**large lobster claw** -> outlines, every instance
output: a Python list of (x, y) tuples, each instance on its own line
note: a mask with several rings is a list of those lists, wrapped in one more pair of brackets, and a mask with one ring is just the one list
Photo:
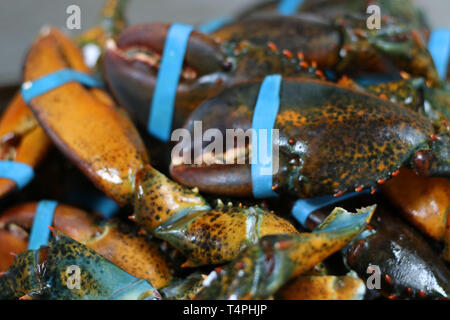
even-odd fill
[[(287, 79), (282, 82), (280, 92), (280, 105), (273, 129), (278, 129), (279, 139), (273, 139), (274, 149), (279, 153), (272, 152), (273, 163), (280, 169), (273, 173), (272, 188), (277, 193), (289, 193), (298, 197), (312, 197), (354, 191), (360, 191), (364, 188), (375, 188), (389, 179), (402, 166), (411, 167), (422, 175), (433, 175), (448, 176), (448, 136), (444, 133), (437, 135), (428, 119), (418, 113), (377, 97), (327, 83), (306, 79)], [(251, 164), (248, 157), (258, 145), (247, 143), (249, 135), (260, 133), (248, 130), (252, 127), (252, 118), (261, 82), (250, 81), (223, 90), (219, 95), (204, 102), (191, 116), (185, 127), (194, 139), (172, 157), (171, 174), (174, 179), (186, 186), (197, 187), (202, 191), (237, 196), (248, 196), (252, 195)], [(232, 142), (220, 147), (204, 137), (213, 129), (221, 139)], [(240, 156), (244, 156), (244, 161), (239, 162)], [(201, 144), (197, 138), (201, 132)], [(202, 127), (196, 130), (198, 122)], [(236, 139), (229, 139), (232, 134)]]
[[(132, 26), (125, 30), (118, 39), (116, 45), (110, 41), (104, 57), (104, 74), (111, 89), (122, 105), (129, 107), (138, 120), (145, 124), (147, 120), (163, 51), (170, 24), (162, 23), (150, 23)], [(177, 93), (177, 103), (175, 113), (175, 127), (181, 126), (181, 122), (197, 104), (211, 94), (211, 86), (217, 86), (216, 78), (202, 80), (202, 85), (197, 84), (195, 80), (203, 76), (219, 73), (230, 69), (231, 65), (218, 43), (210, 36), (201, 33), (193, 30), (186, 49), (185, 64), (181, 76), (180, 83)]]
[[(317, 64), (304, 61), (304, 57), (288, 50), (277, 49), (266, 42), (262, 44), (242, 38), (232, 42), (226, 42), (193, 30), (190, 36), (186, 51), (183, 69), (177, 89), (173, 124), (173, 128), (179, 128), (190, 113), (203, 101), (218, 94), (222, 89), (235, 83), (253, 79), (260, 79), (270, 74), (279, 73), (286, 76), (297, 77), (324, 78), (324, 73), (317, 69)], [(104, 59), (104, 73), (111, 90), (121, 103), (130, 110), (141, 123), (146, 125), (158, 74), (161, 57), (170, 25), (161, 23), (149, 23), (128, 28), (119, 38), (116, 45), (111, 41)]]
[(423, 77), (435, 86), (440, 86), (440, 81), (433, 60), (425, 45), (425, 40), (418, 31), (403, 21), (390, 18), (385, 20), (382, 30), (367, 30), (367, 17), (361, 13), (354, 15), (338, 15), (329, 21), (322, 20), (317, 16), (313, 18), (304, 13), (300, 15), (287, 17), (278, 15), (258, 15), (236, 21), (226, 25), (213, 34), (224, 41), (231, 41), (246, 40), (250, 42), (260, 44), (270, 42), (281, 48), (293, 51), (301, 51), (308, 60), (313, 59), (321, 69), (329, 68), (340, 74), (359, 74), (366, 71), (388, 74), (397, 74), (401, 71), (405, 71), (417, 77)]
[[(72, 82), (63, 85), (31, 100), (30, 106), (40, 124), (46, 131), (50, 131), (52, 140), (68, 158), (72, 160), (96, 185), (112, 198), (121, 204), (129, 203), (134, 193), (133, 174), (149, 160), (144, 146), (140, 139), (137, 131), (129, 119), (115, 108), (110, 98), (101, 89), (94, 89), (88, 90), (78, 83)], [(82, 72), (91, 73), (85, 65), (81, 54), (76, 45), (55, 28), (45, 30), (31, 48), (28, 54), (25, 67), (24, 77), (26, 81), (33, 81), (50, 73), (67, 68), (71, 68)], [(108, 145), (107, 151), (104, 145)]]

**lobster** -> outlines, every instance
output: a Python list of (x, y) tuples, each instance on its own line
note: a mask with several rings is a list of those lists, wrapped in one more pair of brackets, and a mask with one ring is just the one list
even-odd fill
[[(422, 80), (401, 82), (396, 86), (404, 86), (422, 92), (432, 111), (448, 113), (448, 104), (447, 91), (443, 90), (431, 57), (423, 42), (410, 30), (399, 31), (396, 26), (391, 26), (395, 31), (387, 30), (385, 34), (370, 34), (355, 28), (346, 27), (346, 31), (309, 16), (258, 16), (237, 21), (223, 27), (210, 36), (193, 30), (187, 45), (183, 68), (176, 92), (172, 129), (180, 128), (188, 116), (207, 99), (217, 96), (224, 89), (246, 81), (262, 79), (267, 75), (277, 73), (289, 78), (304, 78), (325, 80), (327, 73), (321, 70), (333, 70), (339, 74), (351, 72), (346, 67), (361, 70), (400, 74), (409, 77), (405, 70), (413, 76), (424, 77), (426, 81)], [(121, 104), (127, 108), (139, 124), (147, 126), (152, 109), (150, 105), (156, 87), (161, 58), (170, 25), (161, 23), (150, 23), (130, 27), (122, 33), (117, 42), (109, 41), (104, 60), (103, 69), (106, 80), (113, 94)], [(395, 91), (386, 86), (364, 87), (364, 91), (394, 95)], [(408, 106), (418, 100), (405, 97)], [(354, 32), (359, 35), (342, 35), (346, 32)]]
[[(278, 72), (288, 76), (302, 76), (314, 78), (324, 78), (323, 72), (317, 69), (317, 65), (307, 63), (304, 58), (288, 51), (282, 52), (273, 47), (263, 46), (256, 46), (246, 40), (235, 44), (219, 43), (217, 39), (194, 30), (190, 36), (186, 51), (185, 62), (177, 89), (173, 123), (173, 129), (179, 128), (183, 125), (184, 121), (201, 102), (208, 98), (216, 95), (225, 88), (236, 83), (256, 78), (262, 78), (267, 74)], [(165, 41), (171, 24), (161, 23), (150, 23), (132, 26), (125, 30), (115, 42), (109, 41), (104, 55), (103, 68), (105, 79), (120, 104), (127, 108), (139, 123), (146, 126), (149, 115), (149, 104), (152, 99)]]
[[(96, 186), (121, 205), (133, 205), (134, 212), (130, 218), (148, 232), (167, 241), (184, 253), (189, 253), (188, 265), (196, 265), (225, 262), (247, 245), (267, 234), (286, 233), (296, 233), (295, 228), (287, 221), (278, 217), (273, 213), (258, 209), (232, 205), (212, 208), (198, 192), (177, 184), (150, 166), (147, 153), (139, 134), (128, 117), (116, 107), (102, 101), (110, 101), (106, 93), (99, 89), (86, 89), (79, 83), (68, 83), (31, 100), (30, 107), (39, 123), (49, 135), (54, 143)], [(80, 52), (71, 41), (56, 29), (49, 29), (47, 33), (41, 35), (33, 45), (28, 55), (25, 70), (25, 80), (32, 81), (62, 68), (70, 67), (77, 70), (84, 66)], [(232, 235), (221, 233), (226, 231), (227, 223), (233, 224), (239, 232)], [(76, 108), (67, 109), (70, 104), (76, 105)], [(248, 233), (240, 231), (245, 229), (248, 225)], [(223, 228), (208, 228), (213, 225)], [(53, 61), (45, 65), (44, 61)], [(97, 139), (92, 140), (93, 134)], [(98, 95), (92, 94), (95, 90)]]
[[(228, 263), (223, 269), (219, 267), (203, 281), (197, 274), (180, 285), (170, 285), (162, 289), (166, 298), (269, 298), (279, 293), (289, 297), (296, 286), (323, 289), (326, 282), (330, 297), (361, 298), (361, 279), (330, 275), (310, 275), (309, 270), (338, 250), (343, 250), (347, 263), (362, 276), (367, 257), (360, 247), (362, 239), (372, 243), (376, 258), (390, 253), (383, 244), (394, 241), (393, 233), (376, 225), (378, 238), (370, 238), (370, 231), (358, 236), (367, 225), (375, 207), (366, 208), (353, 215), (339, 208), (314, 233), (299, 233), (289, 221), (257, 206), (224, 204), (219, 200), (214, 208), (199, 194), (199, 188), (190, 189), (172, 181), (153, 168), (138, 132), (123, 110), (102, 89), (86, 89), (78, 83), (67, 83), (31, 100), (29, 106), (38, 122), (56, 146), (96, 184), (98, 188), (123, 206), (132, 205), (134, 212), (129, 218), (153, 236), (167, 241), (189, 258), (183, 267)], [(438, 134), (427, 118), (413, 110), (372, 94), (382, 95), (378, 90), (380, 87), (359, 88), (357, 90), (324, 82), (324, 75), (317, 69), (317, 62), (305, 65), (302, 54), (296, 57), (288, 49), (280, 52), (273, 43), (266, 48), (253, 42), (228, 40), (220, 44), (206, 36), (194, 32), (187, 52), (186, 65), (181, 76), (189, 88), (186, 89), (186, 99), (181, 99), (175, 126), (179, 126), (185, 117), (191, 116), (186, 128), (190, 129), (198, 118), (209, 126), (248, 129), (260, 82), (258, 79), (275, 70), (287, 77), (281, 86), (281, 109), (275, 127), (283, 133), (279, 142), (281, 157), (281, 173), (274, 175), (273, 189), (279, 193), (303, 197), (335, 193), (336, 197), (349, 190), (361, 191), (366, 186), (373, 190), (389, 178), (398, 175), (400, 167), (406, 166), (425, 176), (448, 176), (448, 134), (445, 123)], [(143, 115), (149, 110), (141, 107), (151, 93), (143, 98), (140, 88), (153, 87), (159, 56), (169, 25), (154, 24), (133, 27), (127, 37), (118, 40), (119, 50), (110, 44), (104, 62), (105, 74), (118, 99), (128, 105), (133, 98)], [(114, 275), (118, 268), (75, 241), (57, 234), (47, 248), (17, 256), (11, 268), (0, 280), (4, 284), (6, 296), (60, 298), (115, 297), (115, 287), (88, 295), (67, 293), (58, 280), (59, 250), (51, 250), (61, 244), (62, 248), (77, 247), (88, 259), (79, 261), (83, 266), (91, 259), (100, 266), (106, 264)], [(30, 84), (64, 67), (89, 72), (76, 46), (56, 29), (48, 29), (35, 41), (26, 59), (24, 79)], [(251, 196), (249, 165), (197, 167), (172, 162), (171, 175), (189, 187), (197, 187), (213, 194)], [(401, 296), (411, 291), (411, 296), (442, 297), (448, 294), (446, 275), (435, 275), (442, 271), (442, 263), (430, 254), (432, 266), (425, 265), (426, 278), (439, 283), (430, 287), (427, 282), (414, 281), (386, 267), (399, 283), (389, 297)], [(420, 103), (421, 91), (412, 107), (424, 113), (438, 124), (445, 118), (446, 108), (435, 118)], [(41, 256), (50, 272), (32, 274), (25, 271), (36, 264), (32, 260)], [(133, 294), (134, 298), (159, 297), (143, 280), (146, 293)], [(379, 90), (390, 92), (390, 98), (405, 96), (391, 86)], [(91, 244), (102, 254), (98, 236), (93, 242), (81, 240), (88, 247)], [(33, 283), (22, 288), (14, 287), (18, 277)], [(336, 283), (346, 284), (349, 292), (330, 287)], [(131, 82), (117, 80), (130, 78), (141, 86), (133, 92)], [(424, 240), (406, 233), (406, 237), (419, 245)], [(19, 248), (27, 240), (14, 234)], [(107, 285), (99, 278), (95, 288)], [(120, 266), (120, 259), (106, 258)], [(280, 291), (292, 279), (292, 287)], [(243, 154), (252, 154), (249, 144)], [(158, 289), (168, 283), (156, 284), (149, 280)], [(425, 253), (409, 256), (411, 261)], [(147, 39), (148, 30), (157, 30)], [(10, 227), (8, 236), (18, 231)], [(422, 82), (420, 85), (424, 91), (429, 86)], [(72, 262), (72, 256), (60, 258)], [(355, 121), (359, 126), (348, 129)], [(119, 243), (126, 238), (119, 234)], [(119, 72), (117, 77), (107, 72)], [(381, 246), (376, 239), (384, 239)], [(413, 86), (417, 83), (401, 82)], [(105, 230), (118, 230), (108, 226)]]
[[(362, 195), (336, 203), (335, 205), (351, 210), (372, 203), (377, 203), (377, 209), (367, 227), (344, 248), (340, 252), (347, 269), (355, 271), (361, 279), (373, 285), (370, 292), (378, 293), (386, 298), (393, 299), (447, 299), (450, 290), (449, 283), (450, 275), (448, 267), (439, 254), (440, 245), (426, 237), (403, 218), (397, 207), (392, 204), (380, 193), (376, 195)], [(309, 216), (305, 224), (308, 229), (312, 230), (326, 218), (328, 214), (329, 206), (314, 211)], [(426, 200), (427, 193), (421, 197)]]

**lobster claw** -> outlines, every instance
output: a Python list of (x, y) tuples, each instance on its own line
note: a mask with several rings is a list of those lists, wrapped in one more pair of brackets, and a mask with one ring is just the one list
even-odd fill
[[(7, 108), (0, 120), (0, 160), (15, 161), (27, 164), (34, 169), (45, 156), (50, 148), (51, 142), (49, 138), (44, 132), (25, 103), (20, 93), (17, 93)], [(15, 189), (17, 185), (11, 180), (0, 177), (0, 198), (4, 196)]]
[[(71, 300), (88, 299), (108, 299), (112, 300), (119, 299), (125, 300), (130, 299), (160, 299), (160, 295), (148, 281), (132, 276), (92, 250), (59, 232), (55, 230), (54, 238), (47, 247), (43, 247), (35, 251), (30, 250), (16, 256), (13, 266), (4, 274), (0, 278), (0, 298), (5, 299), (16, 299), (25, 296), (32, 299), (67, 299)], [(74, 276), (78, 271), (80, 275), (78, 285)], [(70, 281), (72, 277), (76, 283)], [(72, 288), (69, 283), (73, 284)]]
[[(218, 264), (228, 261), (235, 257), (246, 245), (254, 243), (261, 237), (272, 234), (297, 234), (296, 229), (287, 221), (273, 214), (256, 207), (243, 208), (243, 207), (221, 206), (209, 211), (199, 211), (184, 217), (173, 223), (160, 226), (155, 230), (154, 235), (168, 242), (187, 256), (189, 260), (182, 266), (187, 267), (193, 267), (201, 265)], [(213, 228), (204, 228), (209, 225), (215, 226)]]
[(203, 283), (204, 288), (196, 298), (203, 299), (268, 299), (289, 280), (309, 270), (335, 252), (339, 250), (347, 244), (364, 229), (374, 213), (376, 206), (372, 206), (360, 210), (356, 213), (350, 213), (340, 208), (336, 208), (324, 222), (316, 228), (315, 232), (290, 235), (273, 235), (264, 237), (255, 245), (244, 251), (221, 271), (213, 271)]
[[(161, 60), (170, 24), (162, 23), (149, 23), (132, 26), (125, 30), (117, 40), (117, 44), (112, 41), (108, 41), (103, 63), (105, 77), (111, 89), (122, 105), (131, 109), (131, 113), (140, 121), (147, 122), (149, 109), (155, 87)], [(189, 100), (187, 106), (183, 105), (175, 110), (176, 119), (188, 114), (178, 114), (186, 108), (192, 109), (191, 104), (196, 106), (198, 99), (203, 100), (208, 90), (204, 86), (202, 90), (191, 86), (191, 82), (196, 79), (209, 74), (224, 71), (230, 68), (230, 63), (219, 45), (213, 37), (201, 33), (197, 31), (193, 31), (189, 38), (185, 56), (185, 64), (183, 68), (177, 93), (177, 101)]]
[(391, 299), (404, 298), (427, 298), (431, 299), (448, 298), (450, 291), (450, 271), (443, 261), (432, 247), (418, 231), (398, 217), (386, 205), (380, 205), (368, 228), (343, 249), (344, 258), (347, 265), (359, 275), (362, 279), (366, 280), (371, 277), (370, 268), (376, 272), (374, 268), (379, 268), (377, 274), (381, 283), (377, 289), (382, 295)]
[[(68, 158), (72, 160), (95, 184), (109, 196), (122, 205), (127, 203), (134, 197), (133, 174), (148, 161), (147, 153), (136, 129), (123, 112), (119, 112), (105, 92), (99, 89), (86, 89), (81, 84), (72, 82), (65, 84), (31, 100), (29, 105), (43, 129), (50, 134), (52, 140)], [(31, 47), (26, 60), (24, 76), (25, 81), (34, 81), (53, 72), (68, 68), (81, 72), (90, 73), (78, 48), (61, 32), (54, 28), (50, 28), (45, 30)], [(100, 153), (102, 157), (92, 157)]]
[[(54, 212), (53, 224), (54, 228), (66, 234), (76, 241), (80, 242), (134, 276), (148, 280), (157, 288), (167, 285), (171, 278), (170, 270), (163, 256), (154, 242), (139, 234), (137, 230), (130, 227), (125, 224), (112, 221), (102, 222), (80, 209), (59, 203)], [(0, 216), (0, 236), (2, 247), (0, 251), (0, 271), (5, 271), (12, 263), (10, 252), (20, 253), (26, 250), (27, 246), (28, 235), (26, 231), (32, 228), (37, 206), (36, 202), (11, 207)]]

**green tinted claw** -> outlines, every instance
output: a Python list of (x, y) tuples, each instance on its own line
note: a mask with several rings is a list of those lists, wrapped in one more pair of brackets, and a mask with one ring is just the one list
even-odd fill
[(241, 205), (225, 205), (220, 201), (216, 208), (212, 208), (198, 192), (196, 188), (192, 189), (186, 188), (171, 180), (150, 166), (146, 166), (136, 174), (136, 186), (137, 194), (134, 207), (135, 211), (132, 219), (149, 233), (156, 237), (166, 241), (186, 256), (189, 260), (182, 266), (189, 267), (203, 265), (224, 263), (230, 261), (247, 246), (256, 243), (261, 237), (271, 234), (292, 234), (297, 232), (294, 226), (286, 220), (273, 213), (257, 207), (245, 207)]
[(182, 266), (189, 267), (204, 265), (225, 263), (236, 257), (238, 253), (246, 247), (255, 243), (264, 236), (274, 234), (294, 234), (298, 233), (294, 226), (289, 222), (273, 213), (261, 209), (257, 207), (227, 206), (221, 206), (208, 211), (198, 211), (185, 216), (175, 222), (160, 226), (153, 232), (155, 236), (168, 242), (186, 256), (189, 260)]
[(247, 249), (221, 271), (217, 270), (211, 273), (203, 284), (205, 288), (198, 294), (197, 299), (264, 299), (269, 298), (289, 280), (309, 270), (332, 254), (345, 246), (367, 226), (377, 206), (372, 206), (360, 210), (356, 213), (350, 213), (340, 208), (336, 208), (326, 220), (312, 233), (304, 233), (296, 235), (273, 235), (262, 238), (259, 243)]
[(13, 266), (0, 278), (0, 299), (17, 299), (24, 296), (34, 299), (52, 299), (77, 300), (81, 299), (112, 300), (160, 299), (160, 295), (149, 282), (133, 277), (92, 250), (59, 232), (55, 232), (54, 237), (47, 247), (43, 247), (35, 251), (27, 251), (16, 256)]

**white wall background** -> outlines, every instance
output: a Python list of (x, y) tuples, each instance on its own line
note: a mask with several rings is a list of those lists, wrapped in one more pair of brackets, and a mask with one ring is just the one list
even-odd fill
[[(96, 15), (103, 4), (103, 0), (0, 0), (0, 86), (18, 83), (21, 75), (22, 61), (28, 47), (43, 24), (50, 24), (61, 27), (65, 25), (67, 6), (74, 4), (79, 5), (81, 9), (82, 29), (87, 29), (94, 23)], [(130, 23), (153, 21), (173, 21), (194, 24), (220, 16), (228, 15), (254, 3), (259, 0), (131, 0), (128, 14)], [(434, 27), (450, 27), (450, 0), (416, 0), (417, 4), (426, 10), (429, 22)]]

